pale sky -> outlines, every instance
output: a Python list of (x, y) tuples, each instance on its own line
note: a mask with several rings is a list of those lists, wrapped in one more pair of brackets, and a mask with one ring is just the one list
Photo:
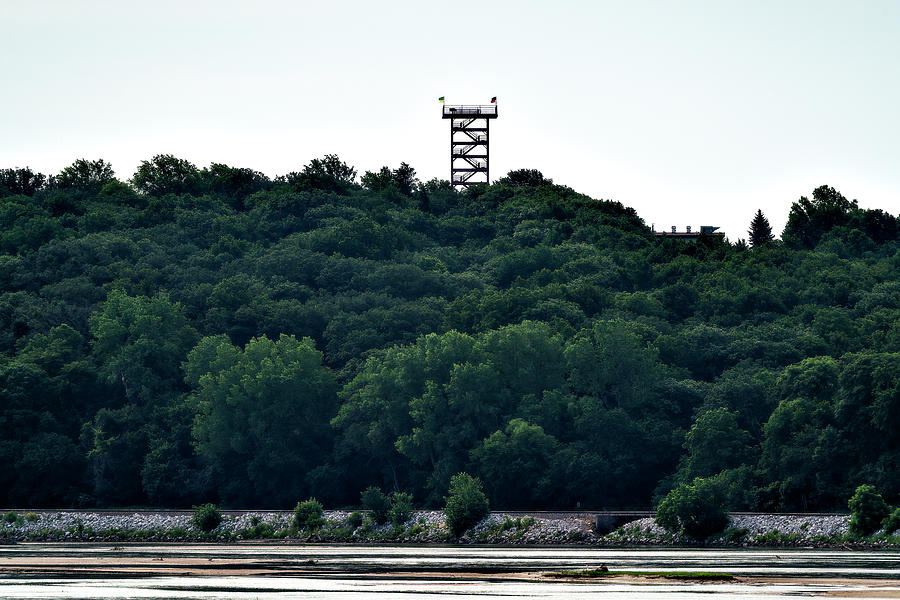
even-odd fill
[(499, 118), (491, 124), (491, 173), (496, 178), (515, 168), (536, 168), (555, 181), (595, 197), (622, 201), (655, 227), (720, 225), (732, 241), (745, 236), (753, 213), (760, 207), (780, 234), (792, 201), (827, 183), (864, 206), (900, 213), (900, 1), (687, 1), (519, 1), (452, 2), (345, 0), (294, 2), (270, 0), (251, 1), (0, 0), (0, 167), (28, 166), (51, 175), (79, 158), (106, 158), (122, 180), (131, 177), (140, 161), (165, 152), (207, 167), (212, 161), (257, 169), (271, 176), (299, 169), (312, 158), (335, 152), (361, 172), (407, 161), (422, 179), (449, 178), (449, 124), (440, 118), (439, 95), (450, 103), (477, 104), (498, 96)]

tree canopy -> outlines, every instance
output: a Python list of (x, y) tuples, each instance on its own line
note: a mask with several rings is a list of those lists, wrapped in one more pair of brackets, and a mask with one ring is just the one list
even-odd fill
[(440, 507), (459, 472), (478, 477), (497, 508), (645, 507), (664, 497), (688, 499), (709, 480), (723, 506), (747, 509), (839, 510), (859, 485), (874, 485), (889, 503), (900, 501), (900, 422), (900, 245), (897, 218), (880, 210), (865, 210), (826, 185), (794, 203), (780, 241), (757, 210), (748, 245), (710, 237), (693, 242), (656, 238), (631, 207), (582, 195), (530, 169), (513, 170), (495, 183), (457, 191), (446, 180), (419, 181), (409, 163), (358, 174), (336, 155), (325, 155), (279, 177), (218, 163), (203, 167), (165, 153), (142, 162), (129, 181), (119, 179), (106, 161), (80, 159), (57, 175), (45, 176), (26, 167), (0, 168), (0, 500), (9, 505), (192, 505), (212, 500), (234, 506), (285, 508), (310, 495), (332, 505), (354, 505), (366, 487), (411, 494), (417, 503)]

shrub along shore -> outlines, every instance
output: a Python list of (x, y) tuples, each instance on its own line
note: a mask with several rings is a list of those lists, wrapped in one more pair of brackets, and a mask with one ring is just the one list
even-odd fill
[(0, 540), (7, 542), (161, 542), (231, 542), (268, 540), (289, 543), (408, 543), (531, 545), (643, 546), (791, 547), (900, 548), (900, 535), (889, 535), (879, 531), (867, 537), (849, 533), (850, 515), (733, 515), (723, 532), (702, 541), (668, 532), (648, 517), (631, 521), (610, 532), (598, 531), (594, 520), (583, 515), (553, 517), (512, 515), (501, 512), (492, 513), (458, 536), (454, 535), (441, 510), (412, 511), (402, 523), (387, 522), (377, 525), (369, 512), (326, 510), (309, 527), (297, 527), (293, 512), (267, 513), (248, 512), (238, 515), (226, 515), (208, 532), (203, 531), (191, 515), (163, 513), (124, 513), (115, 515), (87, 512), (6, 513), (0, 524)]

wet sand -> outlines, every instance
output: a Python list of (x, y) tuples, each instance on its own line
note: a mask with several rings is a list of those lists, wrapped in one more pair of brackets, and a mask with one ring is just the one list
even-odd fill
[[(80, 598), (118, 597), (135, 593), (150, 598), (171, 598), (176, 590), (194, 599), (193, 590), (200, 590), (216, 598), (259, 598), (257, 591), (283, 589), (304, 598), (356, 598), (363, 590), (373, 598), (391, 597), (400, 592), (429, 598), (452, 590), (461, 591), (461, 598), (545, 597), (549, 598), (600, 597), (615, 600), (645, 588), (648, 593), (678, 592), (683, 598), (702, 598), (713, 592), (730, 599), (808, 596), (843, 598), (900, 598), (900, 552), (766, 550), (734, 551), (685, 549), (591, 550), (572, 548), (516, 548), (436, 546), (369, 546), (262, 544), (140, 544), (26, 543), (0, 548), (0, 595), (29, 598), (70, 595)], [(708, 581), (619, 574), (615, 571), (716, 571), (735, 574), (734, 581)], [(550, 575), (557, 571), (596, 568), (605, 562), (613, 574), (595, 578), (569, 578)]]
[(655, 575), (642, 576), (611, 573), (603, 577), (591, 578), (557, 577), (541, 571), (509, 571), (498, 569), (445, 568), (440, 570), (428, 569), (389, 568), (361, 571), (352, 569), (320, 568), (314, 560), (291, 560), (260, 558), (210, 558), (175, 556), (49, 556), (24, 555), (0, 557), (0, 577), (28, 576), (94, 578), (129, 577), (184, 577), (195, 576), (212, 577), (233, 576), (256, 577), (260, 576), (329, 578), (333, 577), (365, 579), (453, 580), (508, 581), (579, 584), (656, 584), (661, 583), (676, 584), (680, 581), (687, 583), (774, 585), (854, 587), (857, 591), (832, 590), (824, 595), (836, 597), (861, 597), (858, 588), (866, 588), (864, 598), (900, 598), (898, 579), (827, 577), (782, 577), (736, 576), (732, 582), (714, 581), (705, 582), (691, 579), (675, 580)]

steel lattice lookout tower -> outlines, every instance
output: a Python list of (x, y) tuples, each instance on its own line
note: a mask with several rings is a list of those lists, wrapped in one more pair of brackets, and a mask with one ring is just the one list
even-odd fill
[(488, 105), (442, 105), (442, 118), (451, 120), (450, 138), (451, 144), (451, 184), (455, 186), (466, 186), (482, 183), (489, 183), (489, 124), (491, 119), (496, 119), (498, 114), (496, 98)]

